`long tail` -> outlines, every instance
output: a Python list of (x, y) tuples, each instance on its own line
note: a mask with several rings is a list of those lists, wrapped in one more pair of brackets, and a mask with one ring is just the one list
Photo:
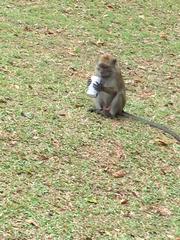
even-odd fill
[(156, 123), (142, 117), (137, 116), (123, 111), (123, 116), (132, 118), (133, 119), (144, 123), (149, 125), (150, 126), (161, 130), (166, 133), (167, 133), (172, 136), (179, 142), (180, 142), (180, 135), (177, 134), (173, 131), (167, 127), (162, 125), (158, 123)]

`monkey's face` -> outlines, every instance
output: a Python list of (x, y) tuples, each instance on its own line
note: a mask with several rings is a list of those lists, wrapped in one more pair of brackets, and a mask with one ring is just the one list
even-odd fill
[(111, 76), (113, 71), (113, 67), (114, 66), (103, 63), (99, 63), (97, 66), (97, 72), (99, 76), (103, 78), (107, 78)]

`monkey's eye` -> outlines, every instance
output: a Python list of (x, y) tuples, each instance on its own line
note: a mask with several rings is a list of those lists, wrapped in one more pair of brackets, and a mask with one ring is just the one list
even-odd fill
[(102, 63), (98, 65), (100, 66), (99, 67), (103, 69), (108, 69), (110, 67), (107, 65)]

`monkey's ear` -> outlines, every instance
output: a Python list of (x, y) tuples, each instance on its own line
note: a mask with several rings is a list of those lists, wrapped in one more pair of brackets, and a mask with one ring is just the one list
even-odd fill
[(117, 59), (115, 58), (112, 59), (112, 64), (115, 65), (116, 65), (117, 61)]

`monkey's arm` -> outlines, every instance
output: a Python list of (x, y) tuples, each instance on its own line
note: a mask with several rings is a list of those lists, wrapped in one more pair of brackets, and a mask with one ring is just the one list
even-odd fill
[(102, 90), (102, 91), (107, 93), (111, 95), (115, 95), (114, 96), (117, 94), (117, 90), (116, 92), (113, 87), (104, 87), (103, 85)]
[(113, 87), (104, 87), (102, 83), (96, 83), (92, 85), (94, 86), (92, 87), (94, 87), (96, 91), (101, 92), (102, 91), (107, 93), (111, 95), (115, 95), (114, 96), (117, 94), (117, 90), (116, 92)]

